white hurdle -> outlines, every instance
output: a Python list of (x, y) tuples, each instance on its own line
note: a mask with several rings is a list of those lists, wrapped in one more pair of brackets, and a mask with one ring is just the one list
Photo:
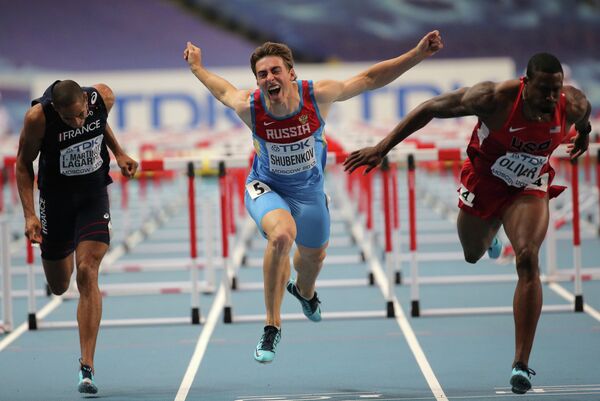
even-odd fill
[(4, 213), (0, 213), (0, 249), (2, 269), (2, 308), (3, 314), (0, 323), (0, 331), (5, 332), (11, 332), (14, 324), (13, 316), (12, 295), (12, 285), (10, 251), (10, 244), (9, 221), (8, 216)]
[[(232, 193), (232, 189), (228, 182), (227, 165), (239, 166), (239, 161), (229, 159), (221, 164), (219, 170), (221, 208), (222, 254), (225, 272), (222, 276), (225, 290), (225, 300), (223, 318), (224, 323), (253, 322), (259, 322), (264, 321), (265, 317), (264, 313), (256, 314), (235, 314), (233, 308), (232, 290), (240, 290), (263, 291), (263, 283), (239, 283), (236, 274), (242, 264), (249, 266), (262, 266), (262, 258), (250, 260), (244, 256), (249, 240), (256, 231), (254, 223), (250, 218), (246, 218), (241, 224), (242, 228), (235, 238), (235, 247), (231, 239), (230, 232), (236, 225), (231, 223), (232, 214), (229, 212)], [(356, 243), (362, 250), (362, 259), (359, 254), (354, 257), (350, 255), (328, 256), (324, 262), (328, 265), (335, 263), (355, 263), (366, 262), (369, 272), (373, 272), (373, 266), (377, 265), (378, 269), (382, 269), (381, 263), (372, 251), (368, 231), (356, 218), (356, 212), (349, 199), (347, 194), (340, 196), (339, 192), (343, 192), (344, 179), (334, 179), (334, 194), (338, 195), (332, 204), (340, 203), (343, 220), (349, 226)], [(393, 304), (393, 292), (388, 288), (385, 308), (378, 310), (352, 311), (323, 311), (323, 319), (391, 318), (395, 316)], [(385, 269), (388, 276), (388, 282), (390, 286), (394, 284), (393, 276), (392, 237), (393, 223), (391, 205), (392, 198), (389, 169), (384, 175), (383, 197), (388, 200), (386, 204), (387, 211), (387, 241)], [(376, 281), (371, 273), (367, 279), (342, 279), (332, 280), (318, 279), (317, 284), (318, 288), (332, 288), (366, 286)], [(328, 158), (328, 166), (338, 164), (345, 159), (345, 154), (337, 154), (329, 153)], [(281, 320), (301, 320), (306, 319), (302, 313), (284, 313)], [(367, 207), (362, 208), (367, 215)]]
[[(425, 316), (442, 316), (449, 315), (482, 314), (512, 313), (512, 306), (500, 307), (445, 308), (429, 309), (421, 309), (420, 302), (419, 286), (424, 280), (420, 279), (418, 261), (423, 259), (417, 252), (416, 202), (415, 197), (416, 188), (415, 165), (415, 160), (432, 160), (431, 151), (414, 150), (407, 155), (408, 175), (409, 210), (410, 238), (410, 256), (411, 276), (409, 281), (411, 286), (411, 313), (412, 317)], [(581, 312), (583, 308), (583, 299), (582, 288), (580, 236), (578, 201), (578, 175), (577, 162), (574, 162), (572, 167), (573, 238), (574, 251), (573, 255), (574, 271), (574, 288), (575, 298), (572, 304), (552, 305), (544, 305), (543, 312), (557, 312), (570, 311)], [(428, 277), (428, 282), (438, 284), (445, 283), (484, 282), (495, 282), (508, 281), (513, 282), (517, 279), (515, 274), (508, 275), (459, 278)], [(461, 153), (457, 149), (458, 153), (454, 154), (451, 158), (460, 157)], [(547, 276), (542, 277), (544, 282), (552, 281)], [(448, 155), (440, 156), (440, 160), (447, 160)], [(556, 235), (551, 229), (550, 236)], [(549, 252), (555, 252), (551, 248)]]
[[(548, 279), (554, 281), (567, 281), (574, 280), (577, 288), (581, 287), (581, 283), (577, 281), (577, 273), (579, 269), (579, 281), (600, 279), (600, 268), (596, 266), (583, 267), (581, 252), (581, 242), (583, 235), (587, 238), (596, 238), (599, 234), (599, 227), (595, 226), (581, 218), (581, 212), (583, 208), (597, 207), (600, 190), (600, 149), (598, 144), (592, 144), (589, 148), (597, 148), (596, 165), (596, 186), (590, 188), (589, 182), (584, 186), (587, 192), (582, 204), (582, 197), (575, 193), (575, 188), (579, 192), (579, 164), (571, 164), (571, 173), (569, 179), (572, 185), (573, 190), (570, 202), (564, 206), (558, 213), (555, 207), (551, 207), (551, 221), (555, 223), (550, 225), (547, 240)], [(558, 268), (556, 249), (558, 239), (568, 239), (573, 241), (573, 268)], [(568, 222), (572, 222), (572, 232), (559, 232), (558, 228)], [(583, 305), (577, 296), (576, 306)]]
[[(181, 317), (103, 319), (100, 326), (137, 326), (183, 324), (201, 324), (203, 320), (200, 311), (200, 291), (208, 289), (199, 279), (199, 268), (196, 241), (196, 213), (195, 196), (196, 192), (194, 163), (190, 161), (183, 165), (187, 168), (188, 188), (187, 196), (190, 237), (190, 257), (186, 260), (190, 271), (190, 281), (185, 283), (142, 283), (106, 284), (99, 286), (102, 297), (108, 296), (162, 294), (174, 294), (189, 292), (191, 301), (190, 315)], [(158, 210), (145, 220), (140, 228), (130, 233), (120, 245), (110, 250), (104, 259), (102, 269), (106, 266), (108, 271), (118, 258), (133, 248), (166, 220), (176, 207), (179, 202), (177, 198)], [(34, 290), (33, 251), (29, 242), (27, 255), (29, 291), (28, 314), (29, 330), (74, 328), (78, 326), (76, 321), (44, 321), (37, 316), (35, 295), (39, 292)], [(78, 298), (79, 294), (72, 282), (68, 291), (60, 297), (64, 299)], [(147, 171), (156, 166), (152, 162), (145, 166)]]

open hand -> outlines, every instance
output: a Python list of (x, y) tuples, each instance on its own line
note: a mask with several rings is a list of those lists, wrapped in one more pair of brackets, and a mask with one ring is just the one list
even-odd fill
[(383, 157), (376, 147), (366, 147), (359, 150), (352, 152), (346, 159), (343, 164), (344, 166), (344, 170), (351, 173), (359, 167), (362, 166), (367, 166), (365, 174), (369, 172), (376, 167), (383, 161)]

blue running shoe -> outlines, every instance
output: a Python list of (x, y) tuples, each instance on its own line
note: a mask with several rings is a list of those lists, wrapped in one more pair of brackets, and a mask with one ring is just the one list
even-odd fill
[(281, 330), (274, 326), (268, 326), (270, 325), (264, 327), (264, 332), (260, 339), (258, 343), (255, 351), (254, 358), (257, 362), (262, 363), (269, 363), (273, 361), (275, 356), (276, 348), (281, 338)]
[(499, 236), (495, 236), (490, 246), (487, 251), (488, 255), (490, 259), (497, 259), (501, 256), (503, 248), (503, 246), (502, 241), (497, 237)]
[(95, 394), (99, 391), (94, 381), (93, 374), (93, 370), (90, 366), (82, 364), (80, 359), (80, 365), (78, 391), (81, 393), (91, 394)]
[(303, 312), (308, 319), (314, 322), (318, 322), (321, 321), (321, 310), (319, 305), (320, 301), (315, 291), (312, 299), (308, 300), (301, 296), (296, 285), (294, 280), (290, 279), (287, 285), (287, 291), (299, 300), (301, 304)]
[(516, 394), (524, 394), (532, 388), (530, 380), (532, 375), (536, 375), (535, 371), (529, 368), (524, 364), (518, 361), (513, 368), (510, 383), (512, 387), (512, 392)]

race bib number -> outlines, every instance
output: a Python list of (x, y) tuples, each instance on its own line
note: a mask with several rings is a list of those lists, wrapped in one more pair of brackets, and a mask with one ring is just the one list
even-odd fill
[(514, 153), (508, 152), (507, 154), (497, 159), (491, 169), (493, 175), (503, 180), (507, 185), (519, 188), (526, 187), (536, 182), (540, 177), (540, 173), (542, 169), (548, 161), (548, 156), (537, 156), (525, 153)]
[(462, 184), (458, 191), (459, 193), (459, 200), (466, 205), (470, 207), (473, 207), (473, 203), (475, 196), (475, 194), (470, 191), (465, 187)]
[(534, 182), (530, 184), (525, 187), (526, 190), (536, 190), (544, 192), (548, 192), (548, 187), (549, 175), (550, 174), (546, 173), (541, 176)]
[(60, 151), (60, 174), (67, 176), (78, 176), (93, 173), (101, 167), (103, 163), (101, 156), (101, 147), (103, 136), (99, 135), (90, 139), (70, 146)]
[(315, 140), (313, 136), (309, 137), (296, 142), (284, 144), (267, 142), (266, 147), (268, 153), (269, 163), (269, 168), (272, 173), (284, 175), (292, 175), (309, 170), (316, 165), (315, 148)]
[(255, 199), (262, 195), (271, 191), (270, 187), (266, 184), (262, 182), (257, 180), (254, 180), (246, 184), (246, 189), (250, 195), (251, 199)]

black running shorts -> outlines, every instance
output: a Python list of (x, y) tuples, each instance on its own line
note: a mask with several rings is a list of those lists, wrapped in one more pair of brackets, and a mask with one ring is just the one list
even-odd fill
[(107, 188), (103, 186), (101, 190), (82, 193), (56, 192), (50, 191), (41, 191), (39, 200), (40, 212), (40, 218), (42, 229), (41, 257), (46, 260), (60, 260), (72, 253), (81, 241), (97, 241), (109, 244), (110, 240), (110, 220), (109, 201)]

